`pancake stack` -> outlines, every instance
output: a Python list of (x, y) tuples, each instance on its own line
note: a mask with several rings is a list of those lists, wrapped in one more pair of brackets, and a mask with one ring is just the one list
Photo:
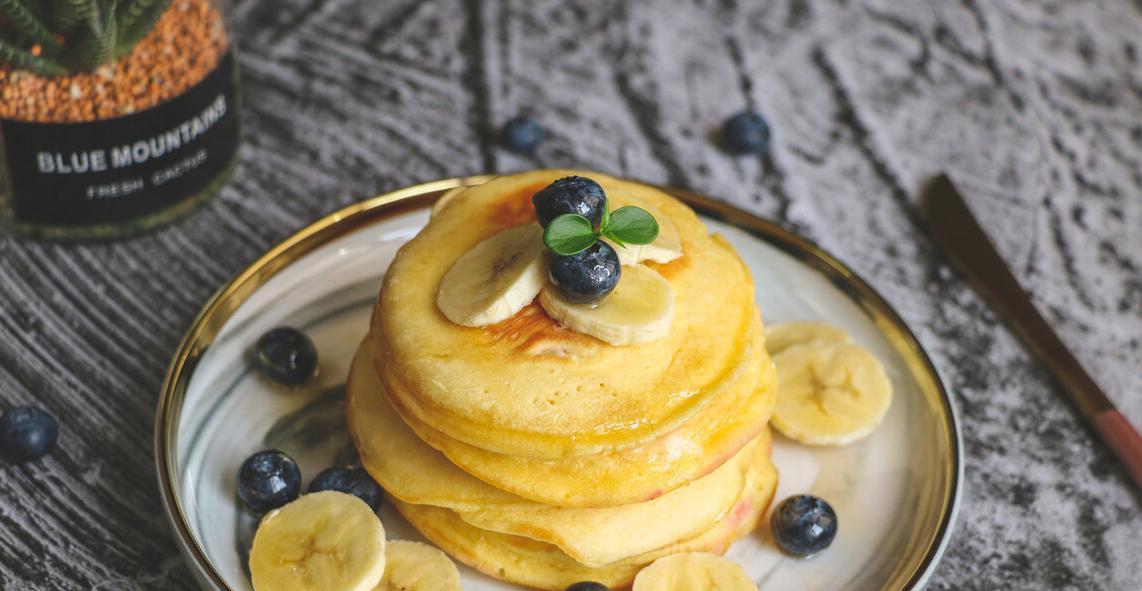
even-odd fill
[[(776, 400), (776, 377), (765, 347), (750, 274), (727, 241), (709, 233), (690, 208), (654, 188), (582, 171), (539, 171), (503, 177), (449, 194), (422, 232), (402, 248), (388, 270), (368, 335), (358, 351), (348, 383), (348, 424), (365, 468), (386, 490), (398, 510), (429, 539), (457, 559), (493, 577), (536, 588), (559, 589), (586, 579), (617, 588), (629, 584), (638, 570), (661, 556), (682, 552), (723, 552), (734, 540), (751, 532), (767, 507), (777, 484), (767, 424)], [(663, 228), (662, 237), (677, 240), (682, 255), (664, 263), (626, 259), (662, 275), (674, 291), (669, 331), (652, 342), (617, 346), (561, 326), (534, 301), (506, 320), (484, 327), (465, 327), (449, 321), (437, 306), (437, 288), (455, 261), (498, 232), (536, 222), (530, 197), (555, 179), (572, 175), (587, 176), (602, 185), (612, 209), (635, 204), (653, 213)]]

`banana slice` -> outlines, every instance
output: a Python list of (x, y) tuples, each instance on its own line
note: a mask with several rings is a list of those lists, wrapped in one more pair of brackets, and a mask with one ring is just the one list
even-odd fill
[(620, 246), (608, 239), (603, 239), (617, 252), (621, 266), (632, 266), (647, 260), (659, 263), (667, 263), (682, 256), (681, 236), (675, 225), (668, 219), (655, 211), (650, 211), (657, 221), (659, 226), (659, 235), (653, 242), (643, 245), (627, 244)]
[(369, 506), (355, 496), (339, 492), (328, 491), (303, 495), (297, 500), (266, 515), (261, 522), (254, 538), (249, 560), (254, 591), (371, 591), (381, 580), (385, 567), (385, 533), (381, 522)]
[(675, 554), (661, 558), (639, 572), (634, 579), (632, 591), (757, 591), (757, 587), (748, 577), (740, 565), (715, 554), (694, 552)]
[(456, 197), (468, 187), (457, 187), (447, 191), (438, 198), (437, 199), (432, 206), (430, 212), (430, 218), (435, 216), (442, 210)]
[(552, 286), (545, 287), (540, 294), (540, 302), (545, 311), (554, 319), (573, 331), (592, 336), (612, 345), (618, 346), (650, 342), (668, 335), (673, 314), (673, 290), (669, 283), (655, 271), (647, 267), (639, 265), (623, 267), (620, 280), (613, 292), (596, 305), (579, 304), (568, 301)]
[(484, 240), (460, 257), (443, 277), (437, 290), (437, 306), (450, 321), (460, 325), (474, 327), (490, 325), (508, 319), (534, 300), (546, 282), (546, 249), (542, 241), (542, 229), (537, 224), (531, 223), (502, 231)]
[(766, 327), (765, 333), (766, 347), (770, 355), (774, 355), (794, 345), (816, 341), (841, 342), (851, 342), (849, 335), (840, 329), (826, 324), (815, 322), (789, 322)]
[(388, 543), (385, 550), (386, 564), (384, 575), (380, 583), (373, 591), (462, 591), (459, 570), (443, 551), (427, 544), (410, 541), (397, 540)]
[(773, 357), (778, 377), (778, 399), (772, 420), (773, 426), (790, 438), (812, 445), (843, 445), (860, 439), (872, 432), (886, 414), (892, 398), (892, 385), (879, 360), (864, 348), (850, 343), (821, 341), (814, 341), (791, 346)]

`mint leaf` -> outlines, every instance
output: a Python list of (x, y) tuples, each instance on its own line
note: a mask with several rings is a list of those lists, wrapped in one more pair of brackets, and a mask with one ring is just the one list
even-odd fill
[(649, 244), (657, 238), (659, 231), (658, 223), (650, 213), (643, 209), (635, 206), (626, 206), (613, 211), (609, 217), (609, 223), (603, 232), (608, 237), (620, 243), (640, 244)]
[(591, 246), (597, 239), (590, 221), (582, 215), (568, 213), (555, 217), (544, 230), (543, 239), (547, 247), (556, 254), (565, 256), (580, 252)]

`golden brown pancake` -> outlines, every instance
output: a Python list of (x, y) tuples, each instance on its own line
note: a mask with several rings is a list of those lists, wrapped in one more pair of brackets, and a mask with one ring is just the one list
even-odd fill
[(507, 510), (491, 509), (469, 512), (458, 512), (463, 520), (481, 529), (530, 538), (552, 544), (581, 564), (591, 567), (600, 567), (647, 553), (695, 537), (708, 530), (732, 511), (737, 501), (747, 493), (747, 486), (762, 471), (771, 451), (767, 430), (714, 472), (652, 501), (601, 509), (561, 508), (537, 504), (530, 507)]
[[(537, 189), (576, 171), (539, 171), (495, 179), (456, 195), (397, 256), (386, 275), (373, 327), (378, 343), (378, 365), (391, 371), (381, 376), (401, 411), (452, 439), (483, 450), (511, 456), (551, 459), (607, 452), (640, 446), (671, 432), (709, 403), (717, 388), (738, 366), (734, 362), (749, 345), (754, 316), (753, 291), (749, 274), (732, 248), (712, 238), (688, 206), (654, 189), (593, 173), (581, 173), (598, 181), (614, 201), (643, 200), (678, 226), (684, 256), (668, 264), (653, 266), (669, 281), (675, 293), (675, 314), (667, 337), (647, 344), (616, 347), (563, 328), (542, 313), (522, 313), (500, 325), (471, 329), (448, 322), (435, 306), (435, 289), (444, 273), (459, 256), (496, 231), (523, 223), (534, 223), (530, 198)], [(754, 354), (768, 364), (763, 350)]]
[[(493, 453), (461, 443), (422, 423), (408, 413), (399, 413), (407, 425), (423, 440), (443, 453), (451, 462), (480, 479), (496, 487), (534, 501), (558, 506), (603, 507), (639, 502), (655, 498), (714, 470), (760, 432), (768, 420), (776, 400), (775, 375), (769, 360), (758, 363), (750, 350), (745, 361), (747, 370), (705, 407), (674, 431), (643, 446), (612, 452), (553, 460), (543, 460)], [(366, 361), (362, 369), (355, 363), (351, 388), (366, 391), (370, 397), (385, 390), (375, 375), (357, 375), (374, 369)], [(763, 346), (757, 332), (751, 348)], [(362, 432), (369, 420), (361, 412)], [(368, 339), (362, 348), (371, 348), (375, 339)], [(374, 403), (359, 399), (361, 407)], [(358, 404), (350, 404), (350, 414)], [(582, 482), (591, 482), (592, 486), (584, 487)]]
[[(711, 234), (688, 206), (654, 188), (589, 172), (548, 170), (496, 178), (482, 185), (449, 192), (421, 233), (402, 248), (388, 270), (366, 339), (355, 357), (347, 388), (347, 420), (364, 467), (385, 489), (399, 511), (429, 539), (461, 561), (496, 578), (538, 588), (561, 589), (577, 581), (594, 580), (615, 588), (628, 586), (640, 568), (665, 555), (693, 551), (723, 552), (734, 540), (751, 532), (772, 499), (778, 477), (770, 459), (768, 422), (776, 400), (776, 378), (753, 293), (752, 276), (727, 240)], [(669, 331), (663, 338), (643, 344), (614, 346), (559, 325), (535, 301), (502, 323), (473, 329), (452, 323), (436, 307), (439, 281), (460, 256), (499, 230), (536, 223), (530, 196), (556, 179), (576, 174), (594, 179), (605, 189), (612, 210), (627, 204), (641, 205), (677, 229), (683, 256), (664, 264), (643, 261), (670, 284), (674, 302)]]
[[(586, 566), (607, 564), (699, 534), (721, 518), (741, 495), (749, 470), (770, 453), (767, 430), (712, 473), (653, 500), (604, 509), (564, 508), (530, 501), (495, 488), (462, 471), (422, 441), (402, 422), (370, 375), (365, 342), (352, 368), (348, 388), (348, 410), (350, 431), (360, 451), (362, 464), (390, 495), (409, 503), (442, 507), (457, 511), (465, 521), (484, 529), (531, 537), (555, 545)], [(618, 546), (611, 541), (630, 528), (640, 529), (640, 536), (626, 539), (626, 545)], [(661, 519), (661, 515), (675, 515), (670, 519)]]
[(722, 554), (733, 541), (748, 534), (754, 529), (771, 501), (777, 485), (777, 473), (767, 457), (760, 460), (762, 465), (733, 509), (710, 529), (691, 539), (683, 540), (641, 555), (601, 567), (586, 567), (552, 545), (528, 538), (483, 530), (468, 524), (454, 511), (426, 505), (412, 505), (396, 499), (393, 503), (406, 519), (430, 540), (458, 560), (477, 570), (495, 578), (539, 589), (561, 590), (577, 581), (596, 581), (615, 589), (627, 587), (640, 569), (660, 557), (671, 554), (698, 551)]

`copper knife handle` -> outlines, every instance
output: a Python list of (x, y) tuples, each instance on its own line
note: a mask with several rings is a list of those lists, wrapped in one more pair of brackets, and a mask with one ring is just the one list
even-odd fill
[(1142, 437), (1123, 416), (1042, 317), (1000, 256), (947, 175), (940, 175), (928, 186), (921, 202), (931, 235), (952, 264), (978, 293), (994, 308), (1029, 350), (1040, 359), (1068, 393), (1077, 408), (1127, 469), (1137, 486), (1142, 490)]

